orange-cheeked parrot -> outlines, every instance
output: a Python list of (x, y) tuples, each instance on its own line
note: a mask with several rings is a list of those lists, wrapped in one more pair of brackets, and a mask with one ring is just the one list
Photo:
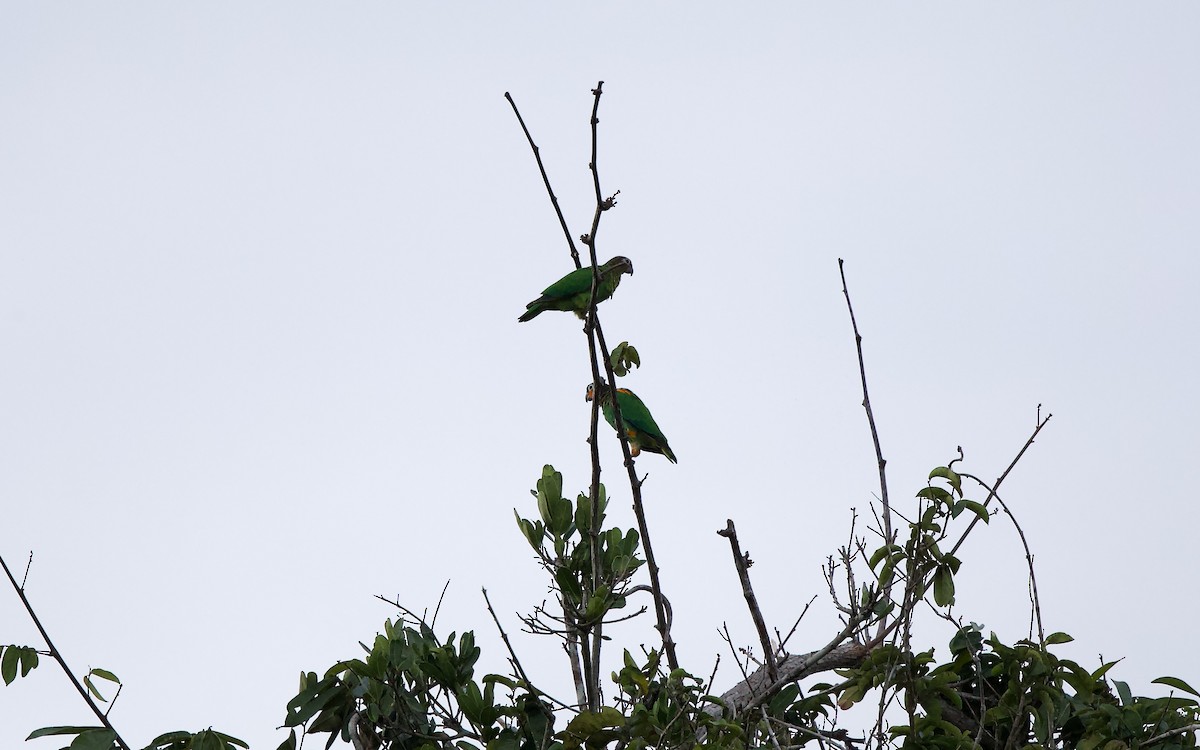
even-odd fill
[[(640, 398), (628, 389), (616, 388), (617, 399), (629, 444), (631, 455), (636, 457), (643, 451), (661, 454), (673, 463), (677, 463), (676, 457), (670, 448), (667, 439)], [(599, 398), (601, 409), (607, 422), (616, 429), (614, 409), (612, 403), (612, 389), (605, 383), (601, 383)], [(595, 390), (592, 384), (588, 384), (585, 400), (590, 401), (595, 397)]]
[[(574, 312), (580, 319), (585, 318), (588, 309), (593, 279), (593, 267), (589, 266), (569, 273), (545, 289), (539, 298), (527, 304), (525, 313), (518, 318), (520, 322), (530, 321), (545, 310), (569, 311)], [(611, 259), (599, 267), (599, 281), (597, 287), (597, 304), (610, 298), (619, 284), (623, 273), (633, 274), (633, 265), (627, 257), (618, 256)]]

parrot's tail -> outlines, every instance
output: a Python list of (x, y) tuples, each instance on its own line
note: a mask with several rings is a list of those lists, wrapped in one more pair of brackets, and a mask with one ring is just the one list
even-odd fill
[(518, 318), (518, 322), (527, 322), (531, 320), (541, 313), (545, 309), (539, 306), (531, 307), (523, 314)]

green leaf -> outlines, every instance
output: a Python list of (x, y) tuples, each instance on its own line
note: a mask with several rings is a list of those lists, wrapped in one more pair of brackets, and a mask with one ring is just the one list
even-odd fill
[(1116, 661), (1107, 662), (1090, 675), (1094, 681), (1098, 681), (1112, 668), (1121, 660), (1114, 660)]
[(903, 548), (898, 545), (892, 544), (888, 544), (880, 547), (873, 553), (869, 560), (869, 566), (873, 569), (883, 560), (888, 557), (891, 553), (900, 553), (901, 557), (903, 554)]
[(534, 550), (540, 550), (544, 538), (544, 527), (540, 521), (536, 523), (523, 518), (514, 510), (514, 515), (521, 531)]
[(181, 743), (186, 743), (192, 737), (192, 733), (186, 731), (178, 730), (171, 732), (165, 733), (152, 740), (145, 750), (149, 750), (153, 748), (179, 747)]
[(559, 585), (561, 591), (570, 598), (572, 602), (579, 603), (583, 595), (582, 589), (573, 572), (567, 568), (559, 568), (555, 573), (555, 579)]
[(297, 750), (297, 738), (295, 729), (290, 729), (289, 736), (276, 750)]
[(640, 358), (636, 349), (627, 342), (622, 342), (610, 352), (610, 363), (613, 369), (614, 376), (623, 377), (634, 367), (640, 367)]
[(84, 732), (93, 730), (104, 729), (104, 727), (84, 726), (55, 726), (41, 728), (31, 733), (26, 739), (26, 741), (45, 736), (66, 735), (76, 735)]
[(1200, 697), (1200, 692), (1198, 692), (1186, 682), (1178, 678), (1167, 676), (1153, 679), (1151, 683), (1167, 685), (1183, 691), (1195, 696)]
[(21, 652), (21, 670), (20, 675), (23, 677), (27, 676), (32, 670), (38, 666), (39, 662), (39, 656), (36, 650), (32, 647), (23, 647), (18, 650)]
[(83, 678), (83, 683), (90, 693), (98, 700), (102, 702), (107, 702), (107, 701), (94, 685), (92, 681), (90, 673)]
[(951, 494), (941, 487), (932, 486), (928, 486), (916, 493), (916, 497), (927, 499), (933, 502), (947, 505), (951, 505), (952, 499)]
[(1114, 680), (1112, 684), (1117, 688), (1118, 694), (1121, 700), (1121, 705), (1126, 706), (1132, 705), (1132, 697), (1130, 688), (1126, 682)]
[(622, 713), (613, 707), (605, 706), (598, 712), (583, 712), (574, 717), (568, 724), (564, 732), (564, 747), (569, 749), (583, 746), (592, 747), (603, 747), (619, 737), (619, 730), (625, 726), (626, 719)]
[(961, 496), (961, 477), (955, 472), (947, 467), (937, 467), (930, 472), (928, 479), (931, 480), (938, 477), (945, 479), (949, 482), (956, 492)]
[(0, 677), (6, 685), (11, 684), (16, 678), (18, 666), (18, 647), (9, 645), (4, 651), (2, 656), (0, 656)]
[(855, 683), (842, 692), (838, 699), (838, 707), (843, 711), (848, 710), (865, 696), (866, 689), (864, 685), (860, 683)]
[(1046, 638), (1046, 645), (1055, 645), (1072, 642), (1075, 638), (1064, 632), (1055, 632)]
[(934, 599), (937, 605), (943, 607), (948, 606), (954, 602), (954, 586), (953, 575), (948, 566), (940, 566), (935, 573), (933, 582), (934, 588)]
[(784, 709), (793, 703), (799, 695), (799, 686), (793, 683), (784, 687), (780, 691), (775, 697), (771, 699), (769, 706), (769, 713), (774, 716), (781, 715)]
[(561, 515), (561, 509), (556, 508), (562, 500), (562, 475), (554, 469), (552, 465), (546, 464), (543, 469), (542, 477), (537, 481), (537, 493), (539, 513), (544, 523), (552, 532), (559, 533), (555, 520), (555, 515)]
[(99, 668), (94, 668), (88, 673), (117, 684), (121, 684), (120, 680), (111, 672), (107, 670)]
[(990, 523), (990, 514), (985, 506), (975, 501), (965, 499), (961, 499), (955, 505), (953, 515), (956, 518), (964, 509), (969, 510), (975, 514), (979, 519), (986, 523)]
[(226, 750), (224, 743), (221, 739), (218, 734), (209, 729), (196, 733), (193, 737), (191, 744), (191, 750)]
[(592, 515), (592, 504), (590, 499), (586, 494), (580, 493), (577, 499), (577, 506), (575, 512), (575, 524), (577, 528), (584, 532), (588, 531), (591, 527)]
[(213, 730), (213, 733), (217, 735), (220, 739), (228, 745), (233, 745), (249, 750), (249, 745), (244, 741), (226, 734)]
[(70, 744), (70, 750), (110, 750), (116, 738), (116, 732), (106, 728), (96, 728), (80, 733)]

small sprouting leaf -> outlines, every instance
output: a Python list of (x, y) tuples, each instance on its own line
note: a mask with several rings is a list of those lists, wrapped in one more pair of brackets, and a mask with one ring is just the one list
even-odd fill
[(613, 373), (618, 377), (623, 377), (628, 374), (631, 369), (635, 367), (640, 367), (640, 358), (636, 349), (626, 341), (617, 345), (610, 354), (610, 363), (613, 369)]
[(90, 673), (83, 678), (83, 682), (89, 693), (91, 693), (93, 697), (102, 702), (108, 702), (98, 690), (92, 682)]
[(1167, 685), (1183, 691), (1195, 696), (1200, 697), (1200, 692), (1198, 692), (1186, 682), (1178, 678), (1165, 676), (1152, 680), (1152, 683)]

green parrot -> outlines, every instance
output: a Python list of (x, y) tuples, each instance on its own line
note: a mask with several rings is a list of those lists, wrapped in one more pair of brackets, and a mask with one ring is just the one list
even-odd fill
[[(642, 450), (663, 455), (673, 463), (677, 463), (676, 457), (670, 448), (667, 439), (640, 398), (629, 389), (617, 388), (616, 393), (632, 456), (638, 456)], [(602, 383), (600, 390), (600, 405), (606, 421), (616, 429), (615, 416), (612, 404), (612, 390), (606, 383)], [(589, 383), (586, 394), (586, 400), (590, 402), (595, 396), (594, 386)]]
[[(529, 321), (545, 310), (572, 311), (581, 319), (585, 317), (588, 309), (593, 277), (593, 268), (589, 266), (569, 273), (545, 289), (539, 298), (527, 304), (526, 312), (518, 318), (520, 322)], [(610, 298), (619, 284), (623, 273), (633, 274), (633, 265), (627, 257), (617, 256), (600, 266), (599, 273), (600, 277), (597, 289), (597, 304)]]

